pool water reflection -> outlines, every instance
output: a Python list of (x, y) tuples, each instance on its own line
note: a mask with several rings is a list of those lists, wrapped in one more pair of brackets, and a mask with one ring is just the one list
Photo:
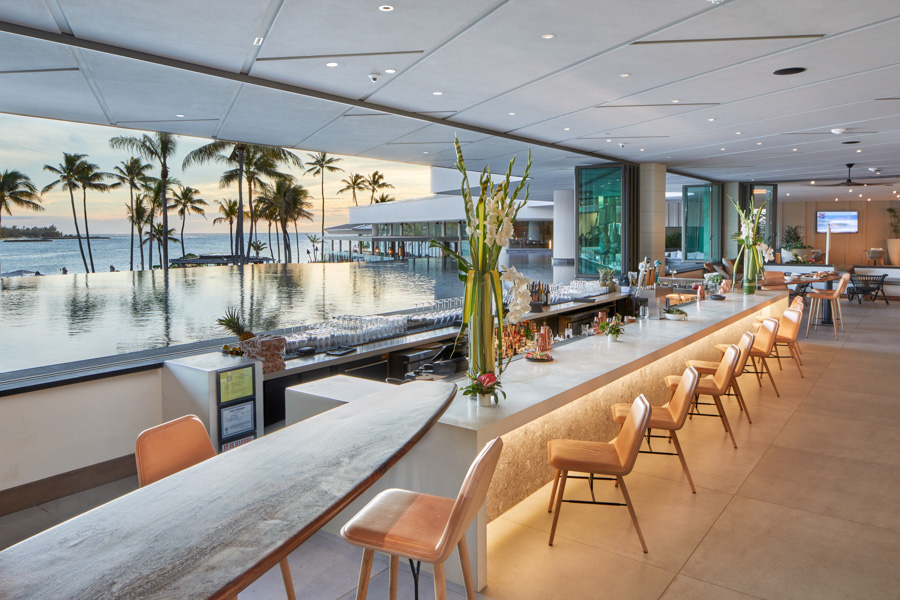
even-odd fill
[[(167, 277), (162, 271), (102, 273), (3, 279), (0, 283), (0, 327), (4, 349), (0, 357), (0, 373), (159, 348), (226, 337), (214, 322), (230, 307), (238, 307), (246, 317), (251, 331), (258, 333), (347, 314), (364, 315), (408, 309), (432, 300), (459, 296), (464, 291), (453, 262), (436, 259), (420, 259), (406, 263), (280, 264), (169, 270)], [(551, 279), (550, 267), (544, 263), (516, 266), (534, 278)]]

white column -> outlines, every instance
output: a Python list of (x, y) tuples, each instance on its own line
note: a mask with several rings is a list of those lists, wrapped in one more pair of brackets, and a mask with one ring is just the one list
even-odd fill
[(639, 221), (638, 260), (649, 257), (652, 262), (659, 260), (665, 266), (666, 186), (666, 165), (659, 163), (642, 163), (639, 170), (640, 183), (639, 202)]
[(569, 282), (575, 277), (576, 242), (575, 205), (575, 196), (574, 189), (567, 190), (554, 190), (553, 195), (554, 200), (553, 211), (553, 236), (552, 240), (553, 248), (554, 282)]
[(738, 231), (739, 225), (739, 220), (737, 211), (732, 203), (732, 200), (737, 201), (739, 197), (739, 182), (726, 182), (724, 186), (722, 234), (723, 246), (723, 257), (733, 259), (737, 256), (737, 242), (731, 238), (732, 234)]

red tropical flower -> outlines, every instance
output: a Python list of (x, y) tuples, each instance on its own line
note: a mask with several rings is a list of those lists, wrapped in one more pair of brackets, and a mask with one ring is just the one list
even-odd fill
[(481, 375), (477, 379), (480, 384), (485, 387), (489, 387), (493, 385), (497, 382), (497, 377), (492, 373), (488, 372)]

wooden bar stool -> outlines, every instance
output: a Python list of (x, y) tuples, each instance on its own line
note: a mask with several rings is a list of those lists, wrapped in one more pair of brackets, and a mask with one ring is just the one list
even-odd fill
[[(644, 552), (648, 552), (623, 477), (632, 471), (650, 418), (650, 404), (641, 394), (632, 405), (617, 437), (610, 443), (556, 439), (548, 443), (549, 464), (556, 469), (548, 512), (553, 511), (555, 500), (555, 509), (549, 539), (549, 546), (553, 544), (562, 502), (620, 506), (627, 506)], [(588, 473), (589, 477), (575, 476), (570, 478), (588, 479), (592, 500), (563, 500), (567, 478), (570, 471)], [(594, 479), (615, 480), (624, 497), (625, 503), (599, 502), (594, 498), (593, 483)], [(595, 475), (605, 475), (608, 477), (595, 477)]]
[(773, 348), (773, 354), (777, 358), (780, 370), (781, 368), (781, 356), (778, 351), (779, 346), (787, 347), (794, 362), (800, 373), (801, 377), (804, 377), (801, 367), (802, 363), (799, 356), (799, 351), (797, 347), (797, 340), (801, 326), (802, 318), (802, 311), (795, 309), (787, 309), (781, 317)]
[[(668, 403), (660, 407), (652, 406), (646, 435), (648, 450), (640, 450), (641, 453), (668, 455), (678, 455), (692, 493), (696, 492), (676, 431), (682, 429), (696, 393), (697, 386), (700, 376), (695, 369), (689, 366), (683, 374), (672, 398)], [(619, 403), (612, 406), (613, 418), (619, 425), (620, 432), (633, 405), (625, 403)], [(669, 438), (674, 445), (676, 453), (653, 451), (651, 444), (651, 438)], [(668, 435), (652, 435), (652, 429), (660, 429), (668, 432)]]
[(835, 339), (838, 340), (837, 323), (839, 319), (842, 333), (844, 330), (840, 299), (846, 289), (850, 279), (850, 273), (845, 273), (841, 276), (837, 288), (833, 290), (811, 291), (807, 293), (807, 297), (811, 299), (812, 303), (807, 326), (806, 337), (808, 337), (810, 324), (816, 319), (815, 328), (817, 331), (820, 317), (818, 313), (824, 309), (824, 302), (830, 302), (832, 310), (832, 322), (834, 327)]
[[(746, 415), (748, 422), (752, 424), (752, 420), (740, 389), (738, 382), (738, 377), (743, 373), (750, 356), (750, 352), (755, 340), (755, 334), (746, 331), (742, 336), (737, 345), (740, 351), (739, 359), (734, 371), (734, 375), (731, 380), (730, 386), (731, 392), (723, 395), (733, 395), (737, 400), (741, 411)], [(700, 375), (714, 375), (718, 369), (720, 363), (713, 361), (689, 360), (685, 362), (689, 367), (693, 367)], [(721, 349), (724, 352), (728, 347), (723, 345)]]
[(371, 501), (342, 528), (341, 535), (349, 543), (364, 549), (356, 598), (361, 600), (366, 598), (371, 568), (375, 551), (390, 554), (389, 589), (390, 600), (396, 600), (399, 557), (430, 563), (434, 566), (435, 599), (446, 600), (444, 563), (457, 547), (464, 577), (467, 600), (476, 599), (464, 533), (484, 503), (489, 486), (503, 447), (502, 439), (496, 438), (485, 446), (470, 467), (456, 499), (447, 498), (398, 489), (390, 489), (380, 493)]
[[(767, 373), (777, 397), (781, 397), (765, 357), (770, 356), (774, 347), (776, 337), (778, 332), (779, 322), (773, 318), (770, 317), (763, 320), (756, 335), (754, 343), (750, 353), (751, 361), (754, 369), (745, 368), (744, 373), (752, 373), (756, 375), (759, 387), (762, 387), (762, 374)], [(759, 365), (757, 365), (757, 359), (759, 359)]]
[[(703, 416), (717, 416), (721, 419), (724, 428), (731, 438), (734, 447), (738, 448), (720, 399), (728, 390), (731, 386), (731, 381), (734, 377), (735, 369), (740, 357), (740, 349), (734, 345), (730, 345), (726, 350), (713, 376), (701, 378), (698, 383), (695, 395), (694, 405), (700, 407), (697, 398), (701, 395), (712, 395), (718, 414), (696, 412), (692, 411), (690, 415)], [(665, 385), (675, 393), (681, 381), (682, 376), (665, 376)]]
[[(135, 453), (139, 485), (143, 487), (216, 456), (215, 450), (208, 435), (206, 428), (196, 415), (187, 415), (143, 431), (136, 440)], [(279, 563), (287, 597), (291, 600), (296, 598), (288, 562), (286, 557)]]

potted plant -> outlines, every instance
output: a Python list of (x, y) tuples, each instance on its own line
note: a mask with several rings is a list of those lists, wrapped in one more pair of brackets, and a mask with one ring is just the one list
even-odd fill
[(664, 310), (665, 318), (669, 320), (687, 320), (687, 313), (681, 309), (673, 306), (667, 308)]
[(797, 260), (798, 257), (805, 262), (809, 260), (811, 246), (807, 245), (803, 238), (803, 228), (799, 225), (793, 226), (786, 226), (783, 233), (781, 251), (782, 263), (797, 262), (802, 262)]
[(623, 322), (621, 316), (617, 313), (614, 318), (601, 322), (598, 327), (599, 331), (609, 337), (612, 337), (613, 341), (618, 341), (618, 337), (624, 333)]
[(890, 216), (890, 223), (891, 233), (893, 237), (887, 240), (888, 251), (891, 265), (900, 265), (900, 214), (893, 206), (886, 209)]

